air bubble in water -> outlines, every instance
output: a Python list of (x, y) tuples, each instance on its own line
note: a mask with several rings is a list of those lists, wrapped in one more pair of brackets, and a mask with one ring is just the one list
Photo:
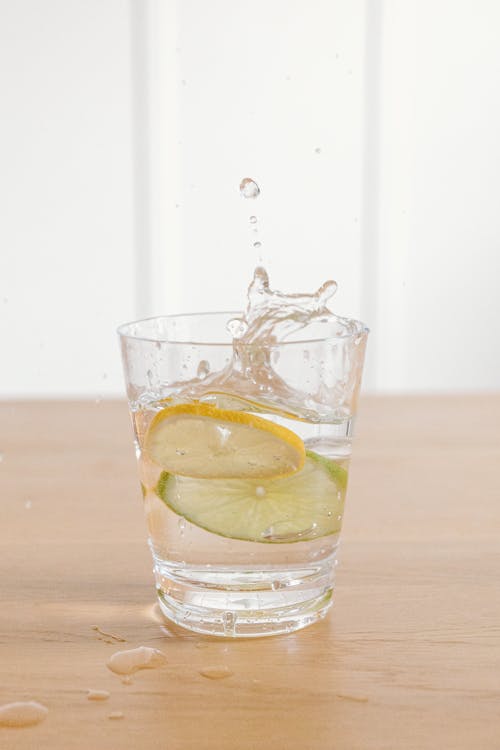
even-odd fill
[(241, 196), (245, 198), (253, 199), (257, 198), (260, 193), (260, 188), (254, 180), (250, 178), (244, 178), (241, 182), (239, 187)]

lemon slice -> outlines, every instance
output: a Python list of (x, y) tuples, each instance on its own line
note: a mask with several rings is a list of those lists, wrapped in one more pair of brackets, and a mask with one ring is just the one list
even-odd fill
[(307, 456), (303, 469), (290, 477), (271, 480), (243, 479), (197, 479), (173, 475), (167, 472), (162, 473), (155, 489), (156, 493), (171, 510), (197, 526), (224, 537), (255, 542), (286, 543), (305, 541), (340, 532), (347, 481), (347, 470), (338, 464), (307, 450)]
[(147, 454), (152, 461), (173, 474), (199, 478), (275, 478), (290, 475), (301, 469), (305, 460), (305, 450), (303, 442), (294, 432), (267, 420), (247, 413), (221, 409), (200, 402), (167, 407), (155, 415), (146, 433), (144, 447)]

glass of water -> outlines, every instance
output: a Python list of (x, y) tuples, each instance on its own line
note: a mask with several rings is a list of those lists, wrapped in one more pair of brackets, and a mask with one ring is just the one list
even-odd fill
[(299, 333), (282, 342), (273, 337), (236, 345), (234, 313), (208, 313), (154, 318), (122, 325), (119, 331), (146, 518), (160, 608), (170, 620), (193, 631), (224, 636), (259, 636), (293, 631), (323, 618), (332, 603), (336, 554), (344, 514), (352, 436), (368, 329), (356, 320), (341, 328), (333, 321), (324, 320), (308, 325), (306, 338)]

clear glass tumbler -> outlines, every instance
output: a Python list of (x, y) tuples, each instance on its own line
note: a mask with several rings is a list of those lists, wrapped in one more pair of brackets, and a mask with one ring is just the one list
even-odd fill
[(125, 324), (119, 328), (126, 381), (159, 603), (163, 613), (177, 624), (197, 632), (225, 636), (260, 636), (295, 631), (323, 617), (332, 603), (336, 554), (344, 511), (354, 419), (356, 413), (368, 328), (355, 321), (355, 334), (329, 336), (328, 323), (308, 329), (308, 338), (272, 343), (249, 352), (253, 361), (272, 363), (273, 377), (288, 397), (276, 398), (276, 391), (261, 383), (258, 397), (248, 395), (244, 371), (226, 390), (215, 377), (234, 364), (233, 342), (226, 326), (236, 313), (208, 313), (154, 318)]

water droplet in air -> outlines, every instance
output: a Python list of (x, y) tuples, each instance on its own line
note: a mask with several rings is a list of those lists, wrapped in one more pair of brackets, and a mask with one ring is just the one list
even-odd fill
[(248, 328), (247, 324), (243, 320), (234, 318), (227, 323), (227, 329), (230, 334), (236, 339), (241, 338), (246, 332)]
[(186, 451), (180, 449), (176, 449), (176, 454), (180, 456), (184, 456), (186, 453)]
[(239, 187), (240, 193), (244, 198), (248, 198), (253, 199), (257, 198), (260, 193), (260, 188), (254, 180), (250, 178), (244, 178), (241, 182)]
[(278, 590), (281, 586), (281, 582), (278, 580), (274, 580), (273, 582), (272, 580), (271, 587), (273, 591), (274, 591)]
[(32, 502), (31, 500), (27, 500), (25, 503), (25, 509), (30, 510), (32, 506)]
[(186, 527), (186, 523), (184, 518), (179, 518), (178, 523), (178, 527), (181, 534), (183, 534), (184, 531)]
[(48, 709), (43, 705), (34, 701), (28, 701), (26, 702), (16, 702), (0, 706), (0, 726), (13, 727), (22, 727), (31, 726), (39, 723), (45, 719), (48, 713)]
[(257, 221), (257, 217), (253, 215), (251, 216), (250, 216), (249, 220), (251, 224), (255, 224)]
[(316, 147), (318, 148), (314, 148), (316, 149), (314, 150), (316, 154), (320, 154), (322, 150), (321, 149), (320, 147)]
[(105, 372), (104, 374), (103, 372), (102, 379), (105, 380), (108, 378), (108, 374)]
[(255, 490), (255, 493), (257, 497), (263, 497), (266, 495), (266, 491), (264, 487), (262, 486), (257, 486)]
[(2, 453), (0, 453), (0, 463), (2, 462), (4, 458), (4, 454)]
[(197, 374), (198, 378), (203, 379), (208, 375), (210, 371), (210, 367), (208, 361), (206, 360), (201, 360), (198, 366), (197, 370)]
[(259, 249), (262, 245), (263, 244), (259, 241), (257, 241), (253, 243), (254, 248)]

